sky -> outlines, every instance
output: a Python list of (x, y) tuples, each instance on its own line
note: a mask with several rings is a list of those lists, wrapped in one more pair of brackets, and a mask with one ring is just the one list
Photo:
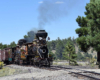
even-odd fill
[(17, 43), (19, 39), (22, 39), (24, 35), (26, 35), (28, 31), (38, 29), (42, 29), (46, 30), (47, 33), (48, 31), (48, 35), (50, 38), (50, 40), (55, 40), (59, 37), (61, 39), (63, 39), (71, 37), (77, 38), (78, 36), (75, 31), (79, 27), (76, 21), (76, 18), (79, 16), (84, 16), (85, 8), (86, 4), (90, 2), (90, 0), (56, 0), (0, 0), (0, 43), (6, 44), (10, 44), (13, 40), (14, 41)]

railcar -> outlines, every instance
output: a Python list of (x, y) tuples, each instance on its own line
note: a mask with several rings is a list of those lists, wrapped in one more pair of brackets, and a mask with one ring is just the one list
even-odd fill
[(12, 55), (11, 48), (8, 48), (0, 50), (0, 61), (2, 61), (6, 64), (10, 64), (8, 63), (11, 62), (11, 57)]

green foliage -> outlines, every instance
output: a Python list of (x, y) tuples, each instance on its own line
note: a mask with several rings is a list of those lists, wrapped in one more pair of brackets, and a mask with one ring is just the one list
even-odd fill
[(91, 59), (94, 57), (90, 54), (86, 53), (85, 52), (84, 57), (87, 57)]
[(79, 52), (77, 54), (77, 60), (80, 61), (85, 61), (86, 60), (84, 56)]
[[(77, 61), (86, 61), (86, 60), (90, 60), (92, 58), (92, 55), (87, 53), (84, 53), (84, 55), (81, 54), (81, 52), (83, 52), (80, 47), (77, 46), (80, 46), (76, 43), (76, 39), (73, 38), (72, 40), (71, 37), (68, 38), (67, 39), (63, 39), (61, 40), (59, 37), (57, 40), (55, 40), (55, 41), (53, 40), (53, 41), (49, 41), (47, 42), (47, 47), (48, 47), (49, 51), (50, 54), (53, 54), (53, 56), (55, 56), (55, 58), (54, 59), (59, 59), (59, 60), (69, 60), (68, 56), (65, 55), (68, 54), (68, 51), (66, 51), (66, 47), (68, 42), (70, 42), (74, 49), (75, 49), (75, 46), (74, 45), (76, 45), (77, 47), (78, 47), (78, 50), (79, 52), (77, 54), (74, 55), (78, 57), (76, 57), (75, 62), (77, 60)], [(52, 50), (55, 50), (56, 52), (55, 54), (52, 53)], [(52, 42), (54, 42), (52, 43)], [(70, 61), (72, 61), (70, 60)], [(55, 46), (54, 46), (55, 45)], [(54, 46), (54, 47), (53, 46)], [(74, 62), (73, 62), (74, 63)]]
[(11, 44), (7, 46), (9, 47), (15, 47), (16, 45), (16, 43), (14, 41), (10, 43)]
[[(93, 47), (94, 49), (95, 50), (96, 50), (98, 55), (100, 54), (100, 13), (99, 15), (100, 11), (100, 0), (90, 0), (90, 3), (87, 4), (85, 8), (86, 10), (86, 12), (84, 12), (86, 16), (87, 17), (82, 17), (78, 16), (78, 19), (77, 17), (76, 21), (80, 27), (81, 28), (76, 29), (76, 33), (77, 33), (79, 37), (77, 38), (77, 42), (83, 51), (88, 52), (86, 51), (90, 48), (88, 47)], [(97, 60), (100, 64), (100, 60), (99, 56), (98, 56)]]
[(10, 45), (0, 43), (0, 49), (8, 48), (13, 47), (17, 46), (16, 45), (16, 43), (14, 41), (10, 43)]
[(90, 63), (93, 64), (94, 64), (95, 61), (96, 63), (96, 59), (95, 58), (91, 58)]
[(87, 61), (93, 58), (94, 57), (90, 54), (86, 53), (85, 52), (83, 56), (79, 51), (77, 54), (77, 60), (80, 61)]
[(1, 42), (0, 45), (0, 49), (2, 49), (3, 44)]
[(2, 49), (7, 48), (7, 44), (4, 44), (0, 43), (0, 49)]
[(49, 53), (52, 57), (54, 61), (56, 59), (56, 55), (52, 52), (51, 51)]
[(2, 49), (7, 48), (7, 45), (5, 43), (2, 47)]
[(95, 57), (94, 59), (93, 57), (90, 61), (91, 66), (94, 67), (94, 64), (96, 61)]
[[(85, 8), (86, 8), (86, 12), (85, 13), (86, 17), (85, 18), (86, 22), (83, 21), (85, 20), (81, 20), (83, 19), (79, 16), (76, 20), (80, 27), (80, 33), (79, 33), (77, 28), (76, 32), (79, 36), (80, 34), (82, 35), (78, 37), (80, 38), (77, 39), (77, 41), (79, 44), (82, 50), (86, 52), (87, 51), (89, 47), (93, 47), (94, 49), (95, 51), (96, 49), (98, 56), (100, 53), (100, 13), (99, 15), (100, 11), (100, 0), (90, 0), (90, 3), (87, 4)], [(82, 30), (81, 29), (82, 27), (86, 27), (88, 32), (86, 35), (84, 35)], [(97, 59), (98, 63), (100, 63), (100, 60), (99, 55)], [(84, 41), (85, 42), (84, 46), (83, 43), (80, 42)], [(84, 36), (86, 37), (82, 39), (81, 37), (82, 37)], [(81, 38), (82, 40), (79, 39)], [(85, 25), (82, 25), (83, 24)]]
[(62, 54), (64, 47), (64, 46), (61, 40), (60, 39), (59, 37), (57, 42), (56, 49), (56, 56), (58, 59), (62, 59)]
[(0, 69), (2, 69), (4, 65), (4, 63), (0, 61)]
[(77, 38), (77, 41), (80, 46), (82, 50), (86, 52), (91, 45), (95, 50), (99, 51), (100, 49), (100, 36), (99, 38), (100, 34), (100, 26), (99, 28), (100, 24), (100, 14), (97, 13), (100, 13), (100, 1), (98, 0), (91, 0), (90, 3), (87, 4), (85, 8), (86, 8), (86, 12), (85, 13), (86, 17), (82, 17), (78, 16), (78, 18), (76, 20), (77, 23), (79, 24), (80, 28), (76, 29), (76, 32), (79, 36), (79, 38)]
[(24, 38), (28, 38), (28, 36), (26, 35), (24, 35)]
[(76, 60), (77, 56), (75, 52), (75, 49), (73, 43), (72, 44), (71, 40), (68, 40), (64, 50), (63, 55), (64, 59), (70, 60), (69, 61), (69, 65), (70, 63), (70, 62), (76, 64), (77, 64)]
[(92, 48), (91, 53), (93, 53), (93, 49)]
[(77, 44), (76, 41), (77, 40), (73, 38), (73, 40), (70, 38), (72, 37), (70, 37), (66, 39), (62, 39), (62, 41), (58, 36), (58, 39), (57, 40), (49, 41), (47, 42), (47, 46), (49, 50), (50, 53), (53, 49), (54, 50), (56, 51), (55, 56), (56, 54), (56, 59), (64, 59), (64, 56), (63, 58), (62, 54), (66, 45), (67, 41), (70, 41), (74, 44), (72, 45)]

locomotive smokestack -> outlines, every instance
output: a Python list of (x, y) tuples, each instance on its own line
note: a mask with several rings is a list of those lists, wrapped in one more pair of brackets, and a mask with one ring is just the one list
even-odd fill
[(45, 39), (48, 35), (48, 33), (44, 30), (38, 30), (37, 34), (36, 32), (36, 36), (39, 40), (39, 37), (44, 37)]

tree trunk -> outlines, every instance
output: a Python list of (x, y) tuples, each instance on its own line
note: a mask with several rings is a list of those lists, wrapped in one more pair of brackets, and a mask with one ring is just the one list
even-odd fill
[(100, 51), (98, 51), (97, 54), (97, 62), (99, 62), (100, 64)]
[(69, 66), (70, 64), (70, 53), (69, 55)]
[(98, 51), (97, 54), (97, 63), (99, 66), (98, 67), (100, 68), (100, 51)]

